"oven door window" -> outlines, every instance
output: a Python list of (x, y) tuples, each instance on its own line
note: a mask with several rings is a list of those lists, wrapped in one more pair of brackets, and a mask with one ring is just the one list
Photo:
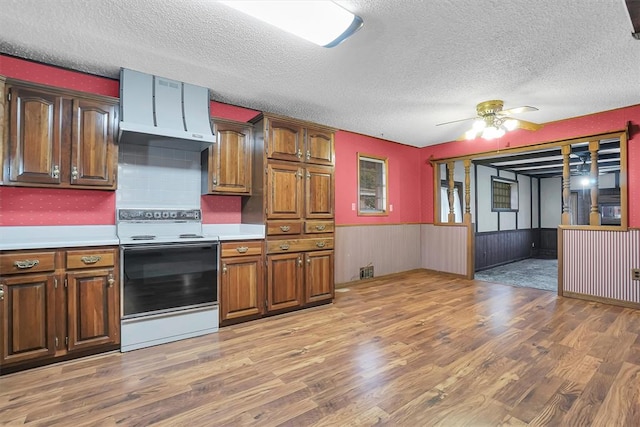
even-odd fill
[(217, 302), (217, 273), (218, 257), (217, 244), (204, 244), (186, 245), (161, 245), (126, 247), (122, 251), (123, 275), (123, 318), (133, 317), (209, 305)]

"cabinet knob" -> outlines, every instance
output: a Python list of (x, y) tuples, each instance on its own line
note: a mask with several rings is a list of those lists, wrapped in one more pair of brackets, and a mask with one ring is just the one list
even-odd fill
[(78, 178), (79, 174), (78, 170), (76, 166), (73, 166), (72, 168), (71, 177), (74, 181), (75, 180)]
[(302, 153), (300, 149), (298, 149), (296, 156), (300, 159), (302, 157)]
[(311, 154), (310, 155), (310, 150), (307, 150), (306, 153), (306, 160), (310, 160)]
[(110, 274), (109, 273), (107, 283), (108, 281), (108, 287), (112, 287), (115, 282), (115, 280), (113, 274)]
[(53, 178), (59, 178), (60, 174), (60, 170), (58, 165), (54, 165), (52, 170), (52, 174), (51, 174)]
[(223, 274), (226, 274), (227, 272), (227, 268), (226, 264), (223, 264), (223, 266), (222, 270)]
[(215, 176), (212, 181), (213, 186), (214, 185), (217, 185), (217, 179)]
[(27, 260), (19, 260), (14, 262), (14, 266), (15, 266), (20, 269), (28, 269), (38, 265), (39, 264), (39, 260), (37, 259), (31, 260), (25, 259)]
[(4, 285), (0, 285), (0, 301), (3, 300), (4, 300), (4, 293), (5, 293), (4, 289)]
[(297, 260), (298, 264), (298, 267), (302, 267), (302, 260), (299, 256)]
[(311, 258), (307, 257), (306, 262), (308, 265), (311, 264)]

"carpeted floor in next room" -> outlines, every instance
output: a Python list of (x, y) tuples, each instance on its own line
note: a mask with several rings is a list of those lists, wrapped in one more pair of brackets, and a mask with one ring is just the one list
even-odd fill
[(474, 273), (477, 280), (522, 287), (528, 287), (557, 292), (558, 267), (558, 263), (557, 259), (544, 259), (531, 258), (507, 264)]

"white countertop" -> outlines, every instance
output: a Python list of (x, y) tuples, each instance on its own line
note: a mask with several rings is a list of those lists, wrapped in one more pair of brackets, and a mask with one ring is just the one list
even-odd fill
[[(0, 227), (0, 250), (31, 249), (92, 246), (98, 246), (119, 245), (119, 240), (116, 234), (116, 225), (84, 225), (82, 226), (6, 226)], [(203, 234), (207, 236), (217, 236), (222, 241), (263, 239), (265, 235), (265, 225), (241, 224), (203, 224)]]
[(0, 250), (53, 248), (89, 246), (119, 245), (119, 241), (116, 233), (116, 229), (115, 225), (83, 225), (81, 226), (8, 226), (0, 227)]

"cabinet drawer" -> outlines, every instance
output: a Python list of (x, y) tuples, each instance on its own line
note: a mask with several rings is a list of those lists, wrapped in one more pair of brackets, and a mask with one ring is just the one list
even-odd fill
[(0, 254), (0, 273), (3, 275), (22, 273), (28, 273), (54, 271), (55, 267), (55, 251), (48, 251), (44, 252), (20, 252)]
[(274, 240), (267, 242), (267, 250), (269, 254), (306, 251), (325, 249), (333, 249), (334, 245), (334, 241), (333, 237), (328, 237), (326, 238), (296, 239), (280, 240)]
[(302, 230), (302, 223), (298, 221), (267, 221), (267, 235), (289, 235), (300, 234)]
[(115, 250), (111, 249), (104, 249), (100, 250), (77, 250), (67, 251), (66, 264), (66, 269), (79, 269), (83, 268), (106, 267), (114, 266), (115, 256)]
[(243, 241), (238, 242), (226, 242), (221, 244), (221, 258), (243, 256), (258, 255), (262, 254), (262, 242), (258, 241), (249, 242)]
[(305, 221), (305, 233), (309, 234), (322, 233), (334, 233), (334, 221)]

